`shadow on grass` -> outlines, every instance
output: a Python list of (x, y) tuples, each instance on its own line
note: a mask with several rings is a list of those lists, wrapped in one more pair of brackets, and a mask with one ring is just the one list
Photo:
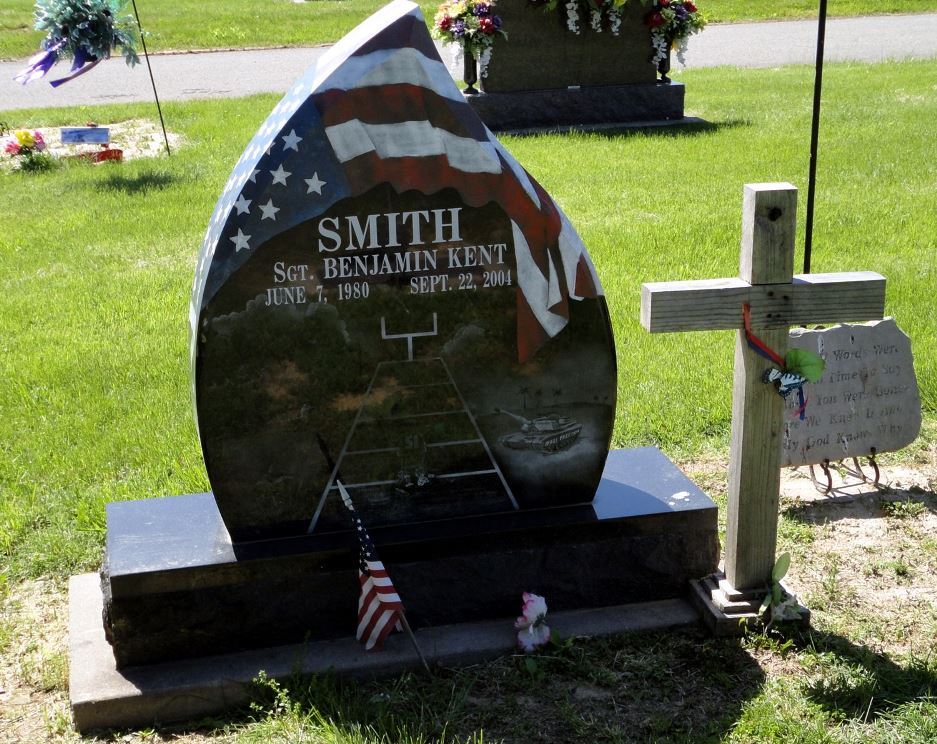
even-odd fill
[(723, 121), (714, 122), (694, 117), (687, 117), (688, 120), (684, 123), (650, 127), (634, 127), (612, 128), (596, 132), (596, 134), (610, 138), (619, 138), (633, 136), (668, 138), (684, 137), (690, 135), (694, 136), (706, 134), (714, 134), (724, 130), (728, 131), (752, 126), (752, 122), (747, 119), (730, 119)]
[(926, 702), (937, 703), (937, 658), (912, 658), (903, 667), (883, 654), (855, 644), (841, 636), (815, 630), (806, 632), (795, 641), (795, 646), (815, 657), (814, 673), (811, 680), (804, 684), (804, 696), (837, 718), (865, 722), (894, 713), (897, 709), (910, 703)]
[(819, 496), (814, 500), (797, 502), (781, 510), (781, 515), (797, 523), (812, 525), (833, 522), (842, 519), (873, 519), (887, 517), (898, 519), (911, 518), (926, 511), (937, 514), (937, 492), (916, 487), (908, 490), (880, 490), (868, 484), (858, 492), (845, 494), (834, 493), (829, 496)]
[(409, 673), (390, 679), (361, 683), (330, 677), (296, 677), (279, 683), (261, 678), (254, 686), (254, 703), (237, 717), (201, 723), (216, 728), (242, 728), (246, 741), (292, 740), (301, 733), (322, 741), (392, 742), (587, 742), (666, 740), (718, 741), (734, 727), (748, 701), (759, 694), (766, 677), (739, 639), (713, 639), (697, 629), (685, 632), (647, 633), (566, 641), (533, 656), (514, 655), (460, 669), (436, 669), (433, 676)]
[(637, 137), (671, 138), (712, 134), (725, 130), (750, 127), (752, 122), (746, 119), (731, 119), (719, 122), (713, 122), (694, 117), (687, 117), (685, 121), (680, 123), (657, 124), (605, 125), (564, 127), (556, 129), (545, 128), (503, 133), (507, 135), (521, 137), (533, 137), (546, 135), (591, 134), (608, 139), (619, 139)]
[(176, 175), (163, 171), (137, 173), (133, 175), (127, 175), (120, 173), (111, 173), (105, 178), (96, 184), (96, 188), (103, 188), (123, 192), (130, 195), (136, 195), (152, 190), (159, 190), (167, 188), (179, 179)]

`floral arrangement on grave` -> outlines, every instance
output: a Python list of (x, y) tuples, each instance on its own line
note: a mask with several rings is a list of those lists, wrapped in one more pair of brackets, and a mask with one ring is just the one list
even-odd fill
[[(434, 37), (452, 46), (455, 52), (462, 55), (464, 62), (464, 80), (467, 85), (466, 93), (477, 93), (473, 86), (478, 81), (478, 73), (485, 77), (492, 53), (492, 48), (496, 35), (507, 39), (507, 33), (503, 30), (501, 17), (493, 13), (495, 1), (482, 2), (475, 0), (449, 0), (440, 5), (434, 18), (432, 33)], [(479, 67), (476, 73), (476, 61)]]
[(12, 136), (5, 140), (3, 147), (5, 153), (19, 160), (19, 169), (25, 171), (34, 171), (45, 170), (52, 166), (53, 158), (46, 151), (46, 144), (42, 134), (37, 130), (19, 129), (14, 131)]
[(669, 82), (668, 74), (670, 67), (669, 59), (671, 50), (675, 48), (679, 62), (685, 64), (685, 54), (689, 37), (701, 31), (706, 26), (706, 20), (692, 0), (653, 0), (652, 8), (645, 18), (645, 23), (651, 30), (652, 55), (651, 61), (661, 73), (661, 82)]
[(549, 643), (551, 639), (551, 632), (545, 621), (547, 607), (545, 599), (541, 596), (525, 592), (522, 595), (523, 602), (521, 615), (515, 622), (518, 644), (520, 648), (529, 653)]
[(547, 12), (552, 12), (560, 8), (565, 12), (567, 29), (574, 34), (581, 34), (582, 19), (587, 19), (589, 26), (593, 32), (600, 33), (608, 30), (614, 37), (619, 35), (621, 23), (621, 9), (628, 0), (528, 0), (528, 4), (534, 7), (541, 7)]
[(69, 75), (49, 82), (55, 87), (87, 72), (115, 51), (123, 55), (128, 65), (133, 66), (139, 62), (133, 34), (133, 16), (120, 14), (127, 0), (37, 0), (35, 14), (35, 29), (47, 33), (41, 44), (42, 50), (30, 59), (26, 68), (13, 79), (23, 84), (42, 77), (61, 59), (73, 59)]

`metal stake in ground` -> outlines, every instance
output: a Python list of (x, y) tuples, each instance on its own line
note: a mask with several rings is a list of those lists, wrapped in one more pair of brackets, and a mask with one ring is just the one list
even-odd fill
[(132, 0), (132, 4), (134, 13), (141, 39), (144, 56), (149, 74), (163, 134), (167, 155), (171, 155), (170, 147), (156, 87), (145, 42), (145, 37), (139, 17), (135, 0)]
[(826, 0), (820, 0), (819, 11), (814, 93), (812, 116), (808, 183), (808, 190), (805, 231), (804, 264), (804, 273), (810, 273), (811, 260), (817, 161), (818, 153), (818, 141), (821, 101), (827, 4)]
[(770, 363), (748, 346), (742, 309), (748, 304), (752, 329), (765, 344), (784, 358), (791, 325), (880, 319), (884, 314), (885, 278), (875, 272), (860, 272), (793, 276), (794, 240), (796, 228), (796, 188), (789, 184), (746, 184), (744, 192), (740, 278), (643, 284), (640, 321), (647, 331), (658, 332), (733, 329), (737, 331), (735, 358), (725, 565), (725, 574), (711, 599), (716, 632), (739, 631), (739, 620), (757, 616), (757, 609), (770, 581), (775, 560), (784, 400), (762, 378)]

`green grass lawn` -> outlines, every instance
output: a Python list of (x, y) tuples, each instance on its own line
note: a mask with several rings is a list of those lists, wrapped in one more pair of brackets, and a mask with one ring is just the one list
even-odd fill
[[(0, 237), (0, 317), (5, 318), (0, 396), (0, 482), (6, 494), (0, 506), (0, 549), (16, 576), (87, 569), (98, 557), (106, 501), (193, 491), (207, 487), (191, 419), (186, 338), (187, 308), (196, 252), (218, 193), (244, 145), (277, 100), (271, 95), (244, 99), (165, 104), (166, 121), (189, 142), (172, 157), (95, 168), (76, 165), (42, 175), (6, 174), (1, 180), (5, 203), (29, 218), (10, 221)], [(640, 285), (644, 282), (737, 275), (743, 183), (789, 180), (801, 189), (801, 211), (805, 200), (812, 77), (809, 67), (762, 70), (687, 70), (688, 110), (709, 123), (678, 128), (506, 139), (509, 148), (563, 205), (590, 248), (608, 297), (618, 344), (619, 382), (615, 445), (657, 443), (680, 457), (726, 445), (730, 423), (732, 333), (646, 334), (638, 324)], [(878, 270), (887, 276), (887, 310), (912, 338), (925, 412), (937, 415), (937, 208), (937, 169), (928, 132), (937, 110), (930, 86), (937, 61), (880, 65), (831, 65), (826, 82), (812, 270), (816, 271)], [(150, 104), (19, 113), (14, 125), (64, 124), (91, 119), (101, 122), (154, 115)]]
[[(196, 254), (215, 201), (239, 154), (278, 99), (259, 97), (165, 104), (167, 124), (187, 141), (172, 157), (90, 167), (76, 164), (44, 174), (0, 173), (0, 187), (7, 215), (0, 244), (0, 597), (28, 577), (63, 577), (99, 567), (104, 537), (104, 505), (110, 501), (207, 490), (190, 408), (187, 349), (187, 311)], [(617, 341), (620, 380), (615, 445), (658, 443), (672, 456), (692, 459), (725, 452), (729, 427), (733, 333), (648, 335), (638, 325), (639, 286), (643, 281), (734, 276), (737, 272), (743, 183), (791, 180), (805, 203), (812, 69), (793, 67), (771, 70), (706, 69), (685, 72), (688, 114), (704, 117), (706, 124), (653, 130), (506, 138), (505, 143), (565, 209), (586, 242), (605, 285)], [(238, 741), (297, 741), (301, 729), (314, 741), (397, 741), (438, 740), (448, 715), (461, 717), (452, 735), (526, 722), (517, 735), (527, 741), (541, 736), (516, 698), (556, 692), (559, 740), (629, 741), (629, 728), (601, 728), (571, 714), (566, 687), (603, 688), (614, 674), (647, 681), (639, 700), (647, 717), (631, 720), (643, 739), (734, 737), (736, 741), (933, 741), (936, 685), (934, 625), (912, 628), (926, 653), (922, 658), (890, 657), (838, 636), (804, 636), (782, 649), (769, 639), (748, 641), (747, 654), (768, 653), (780, 670), (774, 679), (734, 655), (740, 647), (660, 637), (587, 642), (544, 661), (538, 678), (510, 660), (447, 676), (441, 684), (403, 679), (390, 687), (330, 691), (318, 709), (308, 687), (228, 726), (218, 739)], [(937, 435), (937, 170), (930, 133), (937, 113), (937, 61), (877, 65), (831, 64), (826, 70), (813, 271), (878, 270), (888, 277), (887, 310), (912, 338), (931, 448)], [(93, 119), (102, 123), (153, 115), (152, 105), (140, 105), (18, 112), (13, 125), (58, 125)], [(705, 689), (723, 689), (733, 706), (680, 720), (662, 717), (659, 700), (684, 701)], [(784, 687), (785, 658), (809, 671), (809, 683)], [(785, 517), (781, 540), (813, 540), (800, 521)], [(504, 696), (483, 711), (469, 705), (479, 685)], [(840, 597), (837, 617), (853, 627), (855, 607)], [(653, 669), (639, 663), (652, 645), (660, 651)], [(12, 641), (0, 615), (0, 655)], [(917, 539), (937, 562), (937, 541)]]
[[(747, 0), (743, 2), (739, 0), (703, 0), (697, 4), (712, 22), (758, 21), (765, 20), (782, 20), (808, 18), (816, 18), (818, 14), (819, 0)], [(829, 0), (827, 7), (828, 17), (841, 17), (888, 13), (922, 13), (937, 10), (937, 4), (928, 0)]]
[[(137, 4), (143, 26), (151, 35), (147, 42), (150, 51), (232, 48), (264, 46), (302, 46), (334, 42), (384, 3), (380, 0), (312, 0), (299, 4), (286, 0), (228, 0), (208, 4), (199, 0), (140, 0)], [(742, 4), (736, 0), (703, 0), (699, 5), (714, 22), (816, 17), (817, 0), (751, 0)], [(33, 30), (33, 0), (4, 0), (0, 6), (0, 59), (26, 57), (37, 49), (42, 35)], [(875, 13), (924, 12), (937, 10), (937, 0), (834, 0), (828, 4), (830, 16), (845, 16)], [(431, 17), (439, 3), (420, 1), (426, 16)]]

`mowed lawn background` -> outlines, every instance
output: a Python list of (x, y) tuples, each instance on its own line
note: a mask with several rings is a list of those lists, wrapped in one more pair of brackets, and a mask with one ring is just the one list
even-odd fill
[[(267, 46), (304, 46), (334, 42), (384, 3), (380, 0), (312, 0), (298, 4), (290, 0), (224, 0), (220, 2), (205, 2), (201, 0), (136, 0), (141, 22), (149, 35), (147, 45), (150, 52)], [(808, 18), (816, 17), (818, 0), (702, 0), (698, 5), (712, 22), (722, 22)], [(43, 35), (34, 30), (34, 0), (1, 0), (0, 5), (0, 59), (20, 58), (33, 54)], [(881, 13), (917, 13), (937, 10), (937, 0), (831, 0), (827, 9), (831, 17)], [(439, 3), (419, 0), (426, 17), (431, 19)]]
[[(168, 127), (186, 140), (171, 157), (96, 166), (76, 164), (38, 176), (0, 172), (4, 216), (0, 236), (0, 673), (16, 667), (33, 695), (64, 695), (68, 675), (64, 640), (52, 650), (30, 647), (42, 624), (22, 619), (32, 604), (61, 603), (67, 575), (100, 568), (107, 502), (207, 490), (191, 411), (187, 339), (188, 304), (197, 252), (215, 201), (244, 146), (276, 103), (276, 95), (248, 99), (164, 104)], [(198, 725), (206, 734), (183, 732), (179, 741), (271, 742), (488, 741), (505, 734), (512, 741), (734, 740), (739, 741), (933, 742), (937, 736), (937, 618), (932, 605), (897, 602), (907, 623), (867, 610), (860, 582), (842, 579), (843, 566), (815, 546), (836, 529), (800, 503), (781, 509), (780, 546), (793, 552), (796, 570), (823, 571), (808, 602), (815, 610), (815, 632), (790, 639), (757, 635), (737, 644), (677, 633), (581, 640), (537, 658), (533, 669), (511, 658), (427, 680), (403, 677), (368, 686), (292, 681), (289, 696), (267, 686), (258, 711)], [(506, 145), (564, 208), (588, 245), (606, 289), (616, 336), (620, 378), (614, 445), (658, 444), (677, 460), (718, 463), (700, 481), (721, 505), (729, 428), (733, 333), (648, 335), (638, 325), (640, 283), (737, 275), (743, 183), (790, 180), (801, 189), (797, 266), (801, 265), (813, 69), (804, 66), (770, 70), (691, 69), (678, 75), (687, 85), (687, 113), (706, 119), (706, 124), (652, 130), (504, 138)], [(926, 423), (923, 445), (933, 451), (937, 436), (937, 171), (933, 153), (937, 61), (894, 64), (829, 64), (825, 79), (813, 271), (878, 270), (888, 278), (887, 310), (912, 338)], [(314, 43), (334, 40), (380, 3), (361, 0), (339, 2), (140, 0), (139, 8), (155, 49)], [(931, 486), (912, 500), (888, 505), (887, 530), (906, 539), (896, 560), (855, 550), (867, 578), (902, 591), (937, 566), (937, 539), (916, 531), (937, 509)], [(4, 113), (11, 126), (49, 126), (155, 117), (152, 104)], [(26, 56), (39, 38), (28, 30), (31, 2), (1, 0), (0, 56)], [(815, 13), (814, 2), (713, 1), (705, 6), (730, 18)], [(830, 1), (830, 13), (936, 9), (937, 2)], [(51, 741), (75, 741), (62, 703), (37, 725)], [(175, 740), (175, 733), (143, 732), (105, 737), (134, 742)]]
[[(186, 142), (171, 157), (92, 166), (76, 164), (38, 175), (0, 173), (0, 187), (7, 218), (0, 236), (0, 375), (0, 554), (7, 580), (95, 569), (102, 554), (105, 502), (208, 490), (191, 413), (187, 335), (188, 305), (196, 255), (215, 202), (240, 152), (278, 99), (273, 95), (244, 99), (165, 104), (167, 122)], [(670, 455), (683, 458), (726, 451), (730, 422), (733, 333), (646, 334), (637, 323), (641, 282), (737, 275), (743, 183), (789, 180), (801, 189), (798, 246), (802, 246), (812, 82), (811, 68), (791, 67), (772, 70), (688, 70), (688, 112), (707, 120), (699, 125), (619, 132), (504, 138), (508, 147), (564, 208), (588, 245), (605, 287), (616, 335), (619, 375), (615, 446), (660, 444)], [(838, 64), (827, 68), (812, 271), (876, 270), (887, 276), (887, 311), (912, 338), (926, 418), (937, 417), (937, 171), (931, 134), (937, 111), (937, 61), (878, 65)], [(93, 118), (100, 123), (153, 115), (152, 105), (18, 112), (13, 125), (61, 125)]]

